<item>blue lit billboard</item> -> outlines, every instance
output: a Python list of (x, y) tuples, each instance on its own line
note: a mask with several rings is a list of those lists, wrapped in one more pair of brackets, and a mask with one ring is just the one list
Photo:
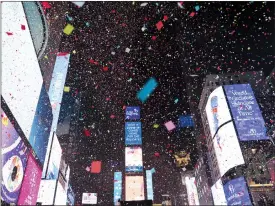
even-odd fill
[(142, 144), (141, 127), (141, 122), (126, 122), (125, 125), (125, 144), (128, 145), (140, 145)]
[(73, 206), (75, 202), (75, 195), (72, 189), (71, 185), (68, 186), (67, 195), (67, 205)]
[(227, 205), (252, 205), (250, 197), (248, 191), (246, 182), (244, 178), (245, 177), (241, 177), (231, 180), (224, 185), (224, 191), (227, 202)]
[(53, 120), (52, 109), (50, 103), (49, 97), (44, 85), (43, 84), (41, 91), (37, 106), (36, 111), (31, 129), (29, 140), (30, 143), (32, 147), (42, 164), (44, 164), (48, 144), (51, 130), (52, 120)]
[(128, 120), (139, 120), (140, 118), (140, 107), (136, 106), (127, 106), (126, 109), (126, 114), (125, 119)]
[(268, 139), (266, 132), (265, 123), (251, 87), (249, 84), (236, 84), (234, 85), (228, 85), (224, 86), (225, 91), (233, 117), (235, 123), (239, 138), (241, 141), (260, 140), (264, 140)]
[(152, 170), (146, 170), (146, 179), (147, 195), (147, 200), (151, 200), (155, 199), (153, 197), (153, 189), (152, 174)]
[(114, 175), (114, 203), (116, 204), (119, 199), (121, 199), (122, 191), (122, 172), (115, 172)]

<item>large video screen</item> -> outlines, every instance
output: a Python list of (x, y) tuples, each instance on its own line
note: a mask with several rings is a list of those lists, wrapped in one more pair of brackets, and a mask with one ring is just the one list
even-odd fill
[(142, 134), (141, 122), (126, 122), (125, 125), (125, 144), (128, 145), (141, 145), (142, 143), (142, 139), (141, 132)]
[(30, 153), (28, 158), (26, 170), (25, 171), (24, 178), (18, 201), (18, 205), (36, 205), (40, 184), (42, 173), (41, 167), (38, 165), (37, 160), (33, 157), (34, 156)]
[(195, 184), (195, 177), (187, 177), (189, 176), (185, 177), (185, 182), (187, 191), (188, 201), (189, 205), (199, 205), (199, 200), (198, 195), (197, 188)]
[(227, 201), (226, 200), (224, 191), (223, 186), (221, 179), (219, 179), (211, 188), (212, 195), (214, 203), (214, 205), (227, 205)]
[(114, 203), (115, 205), (120, 198), (121, 200), (122, 190), (122, 172), (115, 172), (114, 175)]
[(67, 205), (73, 206), (74, 204), (75, 206), (75, 195), (72, 189), (71, 185), (68, 186), (67, 197)]
[[(33, 45), (32, 39), (22, 4), (21, 2), (2, 2), (1, 27), (2, 34), (1, 35), (3, 52), (2, 53), (2, 95), (8, 106), (21, 128), (26, 137), (29, 139), (34, 117), (41, 90), (43, 80), (37, 58), (36, 52)], [(23, 24), (25, 29), (20, 29)]]
[(217, 88), (210, 94), (210, 95), (207, 102), (205, 110), (206, 110), (207, 117), (209, 125), (210, 131), (213, 138), (218, 128), (224, 123), (232, 119), (230, 113), (222, 86), (221, 86)]
[(127, 201), (144, 200), (145, 196), (144, 195), (144, 181), (143, 176), (126, 176), (125, 179), (125, 200)]
[(224, 190), (228, 206), (229, 205), (252, 205), (252, 204), (248, 191), (246, 182), (244, 178), (245, 177), (241, 177), (231, 180), (224, 185)]
[(142, 172), (143, 168), (142, 155), (142, 151), (141, 147), (126, 147), (125, 150), (125, 168), (126, 172)]
[(29, 141), (32, 147), (39, 159), (42, 164), (44, 164), (45, 159), (47, 151), (48, 142), (50, 137), (52, 121), (53, 116), (49, 98), (48, 94), (43, 84), (41, 91), (36, 110), (30, 134)]
[(37, 202), (43, 203), (41, 204), (43, 205), (53, 205), (54, 201), (55, 187), (56, 189), (57, 180), (49, 180), (43, 179), (45, 180), (41, 180), (39, 191)]
[(83, 193), (82, 196), (82, 204), (97, 204), (97, 193)]
[(26, 164), (27, 166), (28, 150), (21, 138), (16, 131), (13, 125), (1, 108), (2, 129), (1, 133), (2, 137), (2, 178), (1, 197), (4, 201), (8, 203), (12, 203), (16, 204), (18, 199), (19, 194), (23, 180)]
[(265, 123), (261, 112), (251, 87), (249, 84), (237, 84), (233, 85), (228, 85), (224, 86), (224, 87), (229, 104), (238, 133), (239, 138), (241, 141), (260, 140), (264, 140), (269, 139), (266, 133)]
[(57, 186), (55, 198), (55, 204), (53, 205), (66, 205), (67, 199), (67, 191), (65, 187), (66, 187), (66, 184), (63, 178), (63, 177), (60, 176), (58, 181)]
[(245, 163), (236, 133), (234, 127), (233, 122), (229, 122), (220, 128), (218, 132), (213, 140), (214, 147), (220, 172), (221, 177), (222, 176), (230, 169), (236, 166), (241, 165)]

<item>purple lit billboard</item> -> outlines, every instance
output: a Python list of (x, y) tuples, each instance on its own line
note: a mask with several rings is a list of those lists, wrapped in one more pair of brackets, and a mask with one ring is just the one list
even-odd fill
[(249, 84), (236, 84), (234, 85), (228, 85), (224, 86), (225, 93), (227, 97), (228, 101), (236, 127), (238, 134), (240, 141), (261, 140), (268, 140), (266, 133), (265, 123), (251, 87)]

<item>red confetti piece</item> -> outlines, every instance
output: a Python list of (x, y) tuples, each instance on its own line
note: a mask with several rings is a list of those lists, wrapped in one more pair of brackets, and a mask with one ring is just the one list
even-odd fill
[(156, 40), (158, 38), (156, 36), (152, 36), (152, 40)]
[(164, 26), (162, 22), (162, 21), (159, 21), (156, 25), (157, 29), (160, 30), (162, 30), (160, 29)]
[(189, 16), (191, 17), (195, 16), (195, 12), (192, 12), (192, 14), (191, 12)]
[(157, 151), (154, 155), (157, 157), (160, 157), (160, 155)]
[(25, 25), (21, 25), (21, 29), (23, 30), (27, 29), (25, 27)]
[(104, 72), (108, 71), (108, 67), (103, 67), (103, 71), (106, 71)]
[(70, 53), (66, 52), (60, 52), (56, 54), (58, 55), (56, 56), (65, 56)]
[(200, 67), (199, 67), (195, 69), (197, 70), (195, 71), (200, 71)]
[(42, 7), (46, 9), (50, 9), (51, 7), (51, 5), (47, 2), (43, 1), (45, 2), (42, 2)]
[(112, 10), (111, 13), (116, 13), (116, 10)]
[(5, 33), (9, 36), (13, 35), (13, 33), (11, 32), (7, 32)]
[(111, 115), (110, 118), (113, 119), (115, 118), (115, 115)]
[(164, 21), (168, 20), (168, 16), (166, 14), (163, 19)]
[(84, 130), (84, 135), (88, 137), (92, 135), (91, 134), (89, 130), (85, 129)]

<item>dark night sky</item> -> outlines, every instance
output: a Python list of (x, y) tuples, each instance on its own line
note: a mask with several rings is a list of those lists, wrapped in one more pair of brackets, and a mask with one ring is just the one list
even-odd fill
[[(173, 144), (177, 147), (185, 149), (192, 152), (194, 162), (196, 152), (192, 130), (184, 129), (168, 132), (163, 124), (167, 121), (171, 120), (176, 123), (180, 114), (190, 114), (185, 90), (192, 90), (192, 85), (185, 85), (184, 78), (192, 73), (203, 76), (210, 74), (235, 73), (241, 75), (242, 71), (263, 70), (267, 75), (274, 66), (274, 6), (272, 2), (183, 2), (181, 9), (177, 2), (150, 2), (144, 7), (140, 6), (141, 2), (86, 2), (82, 8), (78, 8), (69, 1), (67, 13), (73, 20), (66, 20), (76, 28), (70, 36), (63, 35), (60, 51), (71, 53), (70, 66), (66, 85), (76, 88), (83, 93), (81, 115), (85, 119), (79, 123), (81, 128), (87, 127), (92, 132), (90, 137), (79, 134), (77, 149), (79, 153), (71, 166), (72, 170), (71, 177), (73, 188), (77, 195), (77, 202), (81, 202), (80, 198), (83, 192), (95, 192), (99, 195), (98, 200), (103, 205), (111, 204), (113, 199), (113, 171), (124, 171), (124, 113), (123, 106), (132, 105), (139, 105), (141, 109), (141, 117), (143, 138), (144, 164), (146, 169), (155, 168), (154, 181), (154, 190), (156, 203), (161, 203), (161, 194), (169, 193), (175, 195), (180, 194), (182, 189), (179, 172), (175, 167), (166, 151), (168, 144)], [(150, 77), (156, 77), (159, 86), (143, 105), (135, 95)], [(102, 160), (102, 174), (89, 174), (85, 169), (93, 160)], [(159, 32), (155, 26), (160, 20), (164, 26)], [(160, 153), (160, 159), (154, 156), (155, 151)], [(157, 129), (152, 128), (155, 123), (161, 126)], [(117, 166), (111, 168), (112, 162), (118, 162)], [(195, 11), (196, 4), (200, 6), (199, 11)], [(195, 12), (194, 17), (190, 16), (191, 12)], [(108, 67), (108, 71), (103, 71), (104, 67)], [(125, 52), (126, 48), (130, 49), (129, 53)], [(165, 15), (169, 19), (163, 21)], [(91, 63), (91, 59), (99, 64)], [(147, 27), (144, 32), (141, 27)], [(173, 102), (178, 98), (178, 103)], [(115, 115), (114, 119), (109, 117)]]

